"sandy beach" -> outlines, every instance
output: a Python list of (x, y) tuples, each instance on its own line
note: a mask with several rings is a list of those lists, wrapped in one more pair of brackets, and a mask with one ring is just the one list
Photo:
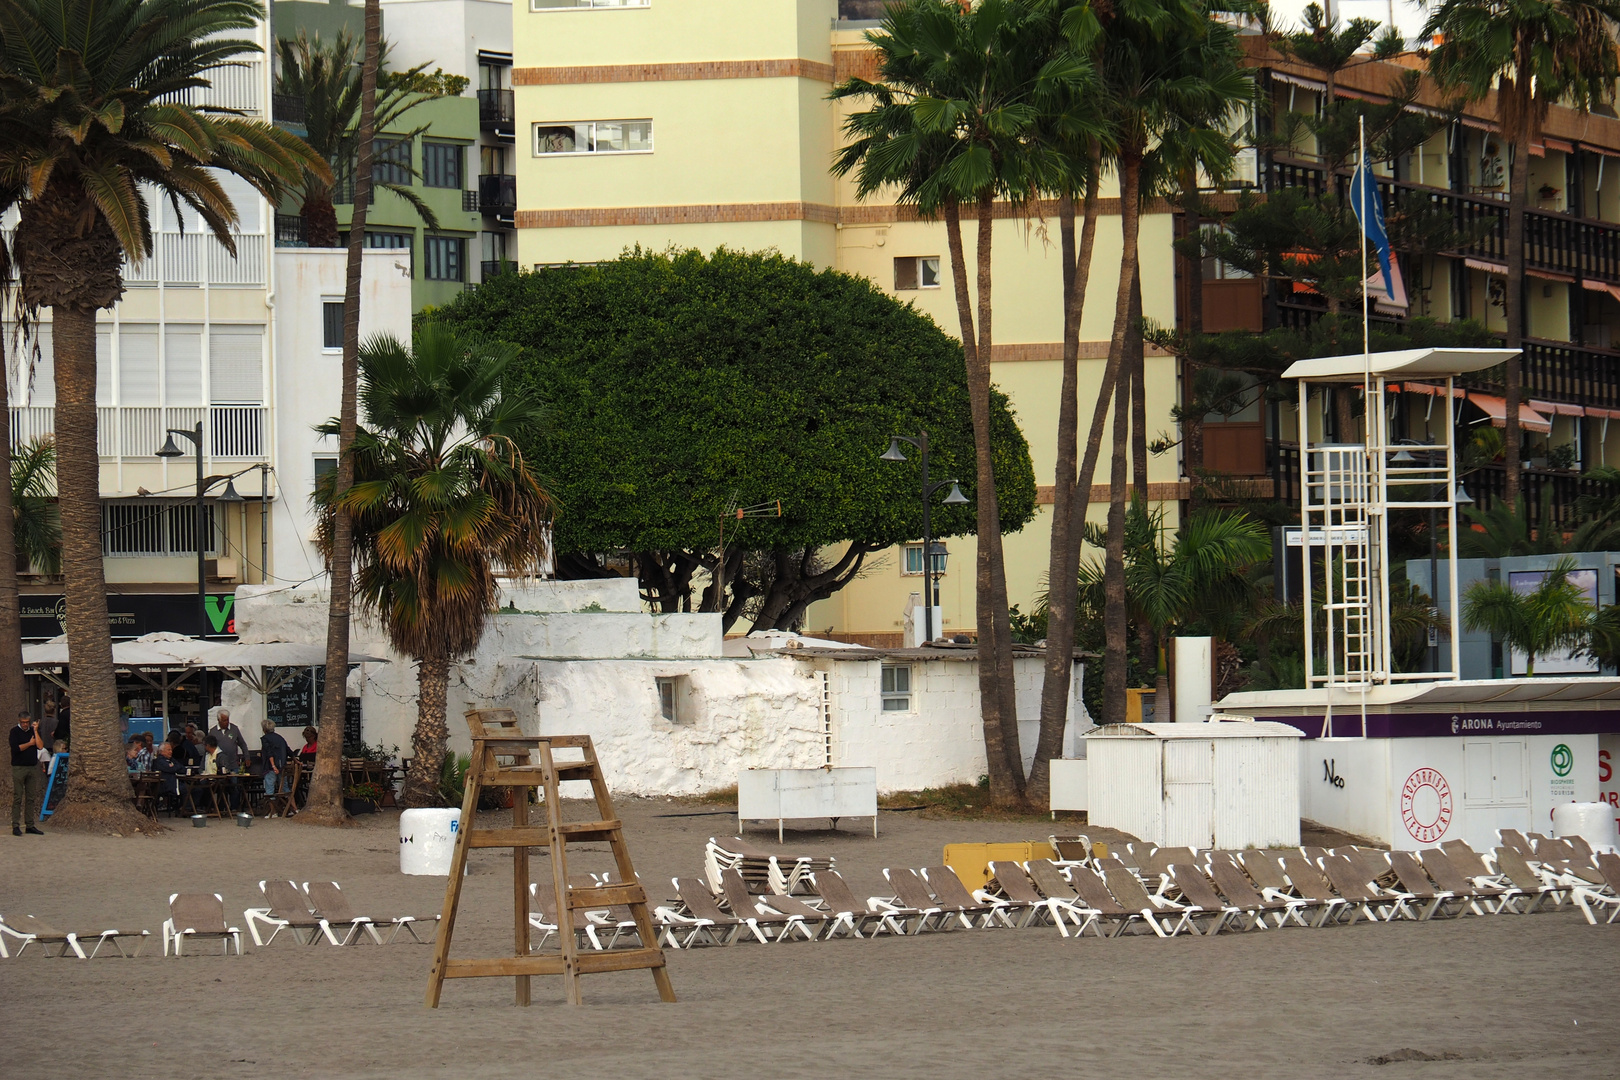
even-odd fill
[[(559, 980), (535, 979), (533, 1007), (513, 1008), (510, 979), (451, 981), (436, 1012), (421, 1005), (431, 949), (412, 944), (300, 947), (284, 935), (266, 950), (252, 947), (241, 912), (256, 903), (260, 878), (337, 879), (362, 913), (429, 915), (442, 903), (444, 879), (399, 875), (396, 813), (381, 813), (342, 831), (262, 819), (246, 830), (218, 820), (199, 830), (183, 821), (155, 840), (59, 834), (3, 841), (0, 915), (33, 914), (63, 929), (147, 928), (154, 936), (141, 959), (47, 960), (35, 948), (0, 965), (0, 1001), (11, 1027), (0, 1075), (149, 1078), (534, 1076), (725, 1077), (987, 1076), (1509, 1077), (1616, 1075), (1620, 1030), (1611, 990), (1620, 926), (1589, 927), (1572, 906), (1542, 914), (1192, 938), (1061, 939), (1051, 927), (670, 952), (677, 1004), (660, 1004), (646, 971), (587, 977), (585, 1009), (563, 1006)], [(882, 892), (881, 867), (937, 864), (945, 842), (1037, 840), (1052, 831), (1040, 824), (935, 820), (889, 812), (876, 841), (854, 821), (838, 832), (789, 832), (784, 851), (832, 852), (860, 896)], [(735, 833), (735, 819), (691, 803), (622, 798), (619, 806), (638, 869), (662, 901), (671, 875), (700, 875), (705, 839)], [(467, 957), (510, 954), (510, 856), (476, 851), (452, 954)], [(174, 891), (220, 892), (247, 945), (245, 956), (162, 958), (159, 930)], [(573, 860), (576, 868), (606, 868), (605, 846)], [(775, 831), (753, 830), (748, 839), (775, 849)]]

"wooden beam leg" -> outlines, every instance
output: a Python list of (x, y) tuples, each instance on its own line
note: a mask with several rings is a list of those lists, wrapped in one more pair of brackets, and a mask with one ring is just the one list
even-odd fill
[(574, 927), (574, 915), (569, 896), (569, 884), (565, 849), (566, 841), (560, 830), (562, 825), (560, 791), (554, 760), (549, 746), (543, 744), (538, 748), (541, 765), (550, 843), (549, 852), (558, 912), (558, 931), (562, 947), (564, 966), (563, 976), (566, 999), (569, 1005), (582, 1005), (582, 995), (579, 981), (577, 936)]
[(464, 882), (468, 847), (468, 836), (473, 826), (482, 769), (481, 755), (476, 752), (465, 779), (463, 805), (455, 842), (427, 990), (425, 1003), (430, 1009), (438, 1007), (462, 886)]
[[(530, 953), (529, 897), (528, 888), (530, 874), (529, 865), (529, 848), (517, 847), (513, 852), (514, 896), (514, 939), (515, 955), (526, 958)], [(513, 795), (512, 822), (515, 829), (528, 825), (528, 801), (530, 788), (509, 788)], [(515, 1004), (527, 1007), (530, 1003), (530, 975), (517, 975), (515, 979)]]

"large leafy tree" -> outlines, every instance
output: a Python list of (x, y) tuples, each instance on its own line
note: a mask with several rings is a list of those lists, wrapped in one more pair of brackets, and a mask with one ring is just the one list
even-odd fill
[[(353, 448), (355, 482), (339, 497), (329, 475), (313, 497), (321, 511), (318, 542), (329, 553), (338, 506), (352, 517), (355, 540), (355, 599), (377, 614), (394, 647), (418, 660), (418, 718), (412, 739), (413, 756), (401, 794), (407, 806), (435, 805), (448, 735), (446, 711), (449, 665), (477, 647), (497, 598), (496, 571), (519, 575), (537, 572), (550, 557), (546, 542), (553, 505), (515, 441), (541, 422), (541, 408), (533, 397), (506, 389), (518, 348), (459, 335), (446, 324), (428, 323), (417, 333), (413, 349), (387, 335), (367, 342), (361, 354), (360, 400), (366, 419)], [(324, 430), (336, 435), (341, 425), (334, 419)]]
[(190, 207), (233, 254), (236, 212), (213, 170), (238, 174), (274, 203), (305, 169), (323, 173), (327, 167), (302, 141), (266, 123), (191, 106), (182, 100), (194, 89), (209, 85), (209, 73), (258, 47), (231, 34), (262, 22), (265, 9), (252, 0), (10, 0), (0, 7), (0, 186), (18, 190), (20, 216), (12, 247), (21, 300), (28, 312), (50, 308), (57, 393), (56, 428), (68, 623), (75, 703), (81, 722), (73, 758), (73, 782), (57, 821), (139, 828), (120, 745), (102, 560), (97, 442), (95, 331), (97, 311), (114, 305), (123, 293), (122, 266), (148, 257), (152, 245), (149, 194)]
[[(834, 158), (833, 173), (855, 175), (857, 199), (883, 194), (945, 224), (974, 425), (978, 548), (976, 593), (980, 688), (992, 801), (1020, 800), (1024, 787), (1011, 659), (1011, 635), (992, 434), (993, 279), (992, 244), (997, 204), (1028, 202), (1049, 172), (1050, 145), (1039, 137), (1039, 113), (1030, 98), (1051, 57), (1047, 12), (1023, 0), (984, 0), (972, 5), (949, 0), (907, 0), (889, 7), (883, 26), (867, 35), (879, 55), (879, 80), (849, 79), (834, 88), (833, 99), (870, 103), (845, 121), (847, 143)], [(974, 274), (970, 280), (961, 221), (962, 207), (971, 206), (976, 220)], [(1080, 57), (1065, 60), (1080, 75)]]
[[(972, 422), (959, 345), (928, 318), (883, 293), (868, 280), (771, 255), (721, 251), (627, 254), (607, 263), (501, 276), (434, 312), (430, 318), (521, 345), (513, 380), (551, 403), (551, 422), (520, 440), (561, 506), (555, 535), (559, 576), (599, 576), (634, 569), (649, 599), (662, 610), (722, 610), (728, 624), (747, 615), (758, 627), (799, 625), (809, 603), (834, 593), (862, 570), (868, 555), (922, 534), (915, 466), (878, 461), (890, 435), (928, 431), (932, 479), (959, 477), (970, 499), (976, 497)], [(1028, 448), (1002, 395), (992, 396), (992, 436), (1003, 529), (1018, 529), (1034, 515), (1035, 484)], [(715, 597), (712, 582), (722, 517), (731, 509), (779, 501), (782, 515), (726, 521), (726, 597)], [(935, 536), (971, 535), (976, 523), (971, 508), (935, 506)], [(692, 579), (712, 578), (698, 602)]]
[[(306, 142), (329, 164), (339, 184), (353, 183), (353, 162), (362, 96), (361, 75), (363, 44), (342, 30), (329, 42), (301, 31), (296, 37), (278, 40), (276, 93), (299, 99), (303, 106)], [(427, 62), (398, 72), (387, 70), (388, 42), (380, 45), (374, 129), (381, 132), (397, 128), (395, 137), (410, 139), (424, 130), (398, 128), (401, 122), (413, 108), (430, 101), (459, 95), (467, 86), (466, 77), (427, 71)], [(303, 178), (298, 194), (306, 241), (313, 247), (336, 247), (339, 237), (332, 176), (310, 171)], [(440, 227), (435, 215), (412, 186), (392, 183), (373, 184), (404, 199), (431, 229)]]
[[(1556, 102), (1585, 111), (1593, 104), (1612, 101), (1620, 67), (1614, 28), (1620, 15), (1618, 0), (1439, 0), (1422, 33), (1439, 41), (1429, 57), (1429, 70), (1441, 86), (1462, 92), (1470, 100), (1481, 101), (1494, 91), (1498, 126), (1510, 150), (1507, 236), (1506, 345), (1519, 348), (1525, 333), (1525, 217), (1529, 199), (1529, 159), (1550, 105)], [(1521, 494), (1521, 441), (1519, 416), (1523, 393), (1522, 358), (1515, 357), (1506, 364), (1505, 466), (1504, 502), (1516, 506)]]

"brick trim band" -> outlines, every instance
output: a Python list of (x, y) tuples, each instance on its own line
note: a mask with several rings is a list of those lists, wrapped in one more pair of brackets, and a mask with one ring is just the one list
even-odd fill
[[(516, 211), (516, 228), (550, 228), (756, 222), (802, 220), (849, 226), (873, 226), (922, 220), (913, 207), (890, 205), (836, 207), (808, 202), (777, 202), (688, 205), (578, 208)], [(1056, 202), (1042, 201), (1037, 208), (1021, 208), (998, 203), (994, 214), (999, 220), (1032, 217), (1056, 218)], [(1167, 213), (1174, 209), (1163, 200), (1153, 200), (1143, 208), (1147, 214)], [(1098, 213), (1104, 216), (1119, 214), (1118, 199), (1102, 199)]]
[(759, 78), (802, 78), (831, 84), (836, 79), (835, 65), (797, 58), (760, 60), (547, 67), (522, 67), (512, 69), (513, 86), (536, 86), (717, 80)]

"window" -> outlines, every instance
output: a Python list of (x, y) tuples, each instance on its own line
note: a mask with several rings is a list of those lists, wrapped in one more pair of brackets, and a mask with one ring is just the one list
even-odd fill
[(894, 267), (895, 291), (939, 288), (940, 284), (939, 271), (941, 259), (937, 256), (929, 257), (902, 257), (894, 259)]
[(343, 347), (344, 329), (344, 301), (323, 301), (323, 348), (329, 350), (339, 350)]
[(374, 143), (373, 179), (376, 184), (410, 185), (412, 180), (410, 139), (404, 138), (393, 139), (377, 138)]
[(659, 702), (660, 715), (666, 721), (673, 724), (688, 722), (691, 718), (687, 706), (687, 690), (684, 677), (657, 677), (655, 681)]
[[(923, 544), (905, 544), (904, 552), (903, 575), (923, 575), (924, 569)], [(936, 575), (944, 575), (948, 554), (943, 542), (933, 541), (933, 570)]]
[(422, 173), (424, 186), (440, 188), (460, 189), (463, 185), (463, 164), (465, 149), (462, 145), (429, 141), (424, 141), (422, 149), (423, 156)]
[(508, 160), (507, 148), (502, 146), (479, 146), (480, 162), (479, 172), (483, 175), (510, 175)]
[(635, 120), (534, 124), (534, 154), (539, 155), (599, 153), (649, 153), (653, 150), (652, 137), (652, 120)]
[(314, 460), (314, 477), (317, 487), (323, 478), (336, 472), (338, 465), (338, 458), (334, 456), (316, 456)]
[(511, 58), (507, 56), (500, 60), (481, 56), (479, 67), (479, 90), (507, 90), (511, 88)]
[[(104, 502), (102, 506), (102, 533), (104, 556), (146, 556), (195, 555), (197, 549), (195, 501), (143, 499), (130, 502)], [(213, 553), (217, 549), (214, 504), (204, 504), (206, 552)]]
[(910, 712), (912, 708), (911, 701), (911, 666), (896, 664), (882, 664), (881, 669), (881, 689), (882, 711)]
[(424, 241), (424, 277), (429, 280), (450, 281), (465, 281), (464, 256), (465, 240), (458, 237), (427, 236)]
[(260, 326), (216, 326), (210, 331), (209, 350), (211, 394), (213, 404), (260, 404), (264, 399), (263, 374), (264, 327)]
[(538, 11), (555, 10), (570, 10), (582, 8), (643, 8), (650, 7), (650, 0), (532, 0), (532, 10)]

